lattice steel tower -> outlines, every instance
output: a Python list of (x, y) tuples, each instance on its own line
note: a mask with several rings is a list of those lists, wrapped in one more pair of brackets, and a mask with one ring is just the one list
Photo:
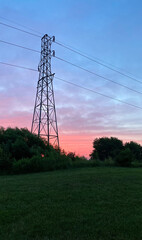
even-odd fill
[(39, 74), (39, 78), (37, 86), (37, 90), (35, 104), (32, 123), (32, 127), (31, 129), (32, 133), (36, 133), (41, 137), (46, 139), (48, 143), (53, 145), (59, 147), (59, 142), (58, 131), (55, 104), (53, 86), (53, 80), (54, 74), (51, 73), (51, 57), (55, 55), (54, 51), (51, 51), (51, 43), (55, 41), (55, 37), (50, 37), (46, 34), (42, 37), (41, 42), (41, 51), (40, 62), (38, 68)]

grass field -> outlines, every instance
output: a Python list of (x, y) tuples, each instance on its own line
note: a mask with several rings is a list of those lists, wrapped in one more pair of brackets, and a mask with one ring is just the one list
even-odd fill
[(101, 168), (87, 168), (68, 170), (34, 174), (11, 176), (0, 176), (0, 240), (88, 240), (138, 240), (142, 239), (142, 169), (114, 168)]

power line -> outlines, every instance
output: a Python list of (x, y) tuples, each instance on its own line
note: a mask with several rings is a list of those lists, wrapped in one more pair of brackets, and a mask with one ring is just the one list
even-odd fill
[(41, 38), (41, 36), (27, 31), (21, 29), (10, 25), (6, 24), (2, 22), (0, 22), (1, 25), (14, 29), (27, 34), (37, 37)]
[(140, 92), (131, 88), (128, 87), (120, 83), (118, 83), (110, 79), (98, 74), (87, 69), (82, 67), (70, 62), (59, 57), (55, 56), (55, 58), (69, 64), (78, 68), (89, 73), (101, 78), (113, 83), (125, 88), (134, 92), (139, 93), (137, 94), (142, 94), (142, 92)]
[[(73, 50), (77, 53), (82, 54), (82, 56), (92, 59), (92, 61), (97, 61), (108, 66), (105, 67), (109, 66), (108, 67), (110, 66), (116, 69), (113, 69), (115, 72), (115, 70), (118, 69), (120, 70), (117, 70), (122, 73), (119, 74), (125, 74), (129, 79), (130, 78), (132, 77), (128, 75), (127, 74), (129, 74), (133, 76), (134, 76), (133, 79), (134, 80), (135, 80), (142, 84), (142, 81), (138, 80), (135, 75), (130, 72), (120, 68), (121, 67), (116, 66), (111, 63), (108, 63), (108, 62), (96, 57), (88, 55), (89, 54), (85, 52), (80, 50), (81, 49), (76, 48), (72, 46), (58, 41), (57, 43), (55, 40), (55, 43), (65, 48), (67, 48), (67, 49), (72, 51)], [(124, 73), (122, 72), (121, 71), (125, 71), (126, 72)], [(126, 75), (125, 73), (127, 73)]]
[(6, 20), (8, 22), (13, 23), (19, 26), (27, 29), (36, 33), (43, 35), (44, 34), (32, 28), (26, 26), (18, 23), (14, 21), (8, 19), (4, 17), (0, 16), (0, 19)]
[(18, 47), (26, 50), (33, 51), (33, 52), (40, 53), (40, 51), (33, 49), (29, 48), (16, 44), (9, 42), (1, 40), (0, 41), (0, 42), (10, 45)]
[(115, 98), (112, 97), (101, 93), (96, 91), (82, 86), (71, 82), (63, 79), (62, 78), (54, 77), (57, 79), (64, 82), (79, 88), (81, 88), (85, 90), (89, 91), (102, 96), (105, 97), (106, 97), (113, 100), (120, 102), (124, 104), (128, 104), (127, 105), (141, 109), (142, 109), (142, 107), (137, 106), (126, 102), (119, 99)]
[[(105, 63), (105, 64), (99, 61), (101, 61), (105, 62), (104, 61), (100, 59), (97, 59), (97, 60), (89, 56), (87, 56), (87, 54), (75, 48), (64, 44), (64, 43), (57, 41), (55, 41), (55, 43), (77, 54), (79, 54), (79, 55), (84, 57), (91, 61), (95, 62), (100, 65), (109, 69), (124, 76), (133, 80), (141, 84), (142, 84), (142, 81), (139, 80), (124, 73), (111, 67), (110, 67), (107, 65), (105, 65), (109, 63)], [(0, 22), (0, 24), (2, 24), (3, 25), (14, 29), (20, 31), (34, 36), (42, 38), (41, 37), (43, 36), (35, 34), (34, 34), (30, 32), (28, 32), (26, 31), (13, 26)], [(40, 32), (28, 27), (24, 25), (19, 24), (14, 21), (8, 20), (7, 18), (1, 17), (0, 18), (5, 20), (9, 22), (13, 22), (13, 23), (30, 30), (34, 32), (36, 32), (42, 34), (44, 34)], [(111, 64), (108, 65), (110, 65), (118, 69), (119, 69), (119, 68)]]
[(19, 68), (32, 71), (37, 72), (38, 72), (38, 70), (31, 68), (18, 65), (14, 64), (7, 63), (3, 62), (0, 61), (0, 64), (7, 65), (13, 67)]
[[(120, 83), (118, 83), (114, 81), (103, 76), (89, 70), (75, 64), (63, 59), (56, 56), (54, 57), (62, 61), (72, 65), (73, 66), (78, 67), (78, 68), (94, 75), (104, 79), (118, 85), (127, 89), (131, 91), (135, 92), (139, 94), (142, 94), (142, 92), (140, 92), (131, 88), (128, 87)], [(38, 53), (40, 53), (40, 51), (33, 49), (25, 47), (20, 45), (5, 41), (1, 40), (0, 41), (0, 42), (10, 45), (18, 47), (23, 49), (32, 51)]]
[(135, 81), (142, 84), (142, 83), (141, 81), (136, 79), (136, 78), (129, 76), (127, 74), (120, 72), (120, 71), (108, 66), (108, 65), (105, 64), (100, 62), (100, 61), (94, 59), (80, 52), (78, 51), (80, 50), (74, 50), (74, 49), (63, 44), (56, 41), (54, 42), (59, 45), (60, 45), (60, 46), (65, 48), (79, 55), (84, 57), (85, 58), (98, 64), (111, 70), (122, 75)]
[[(110, 96), (106, 95), (96, 91), (82, 86), (71, 82), (69, 81), (67, 81), (61, 78), (55, 77), (57, 79), (64, 82), (77, 87), (94, 93), (102, 96), (116, 101), (130, 106), (133, 107), (140, 109), (142, 109), (142, 107), (140, 107), (136, 105), (131, 104), (116, 98), (114, 98)], [(38, 72), (38, 70), (31, 68), (18, 65), (14, 64), (7, 63), (3, 62), (0, 62), (0, 64), (7, 65), (13, 67), (19, 68), (32, 71), (37, 72)]]

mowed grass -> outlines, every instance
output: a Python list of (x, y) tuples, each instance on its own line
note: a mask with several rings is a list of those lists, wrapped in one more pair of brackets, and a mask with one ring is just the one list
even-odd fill
[(0, 240), (125, 240), (138, 240), (142, 239), (142, 169), (116, 168), (87, 168), (68, 170), (34, 174), (11, 176), (0, 176)]

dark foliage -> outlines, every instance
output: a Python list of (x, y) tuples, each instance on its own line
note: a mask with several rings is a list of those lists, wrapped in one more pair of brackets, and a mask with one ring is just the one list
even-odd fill
[(42, 139), (37, 137), (37, 135), (33, 134), (26, 129), (22, 129), (14, 128), (16, 129), (9, 128), (5, 130), (4, 128), (0, 128), (0, 173), (14, 173), (18, 174), (23, 173), (37, 172), (46, 171), (50, 171), (60, 169), (66, 169), (71, 167), (84, 165), (85, 163), (89, 164), (86, 158), (80, 158), (73, 153), (65, 154), (65, 152), (55, 148), (55, 149), (51, 146), (47, 144), (47, 142)]
[(128, 148), (122, 151), (117, 155), (115, 159), (116, 165), (124, 167), (130, 167), (133, 160), (133, 155), (130, 149)]
[(142, 146), (139, 144), (132, 141), (128, 143), (127, 143), (124, 145), (125, 149), (129, 148), (131, 152), (132, 153), (135, 160), (139, 162), (142, 162)]
[(46, 146), (45, 142), (40, 138), (30, 132), (26, 129), (22, 129), (14, 128), (16, 129), (8, 128), (5, 131), (2, 127), (0, 130), (0, 144), (2, 149), (6, 152), (10, 154), (10, 158), (18, 160), (22, 158), (26, 158), (31, 157), (38, 154), (44, 153)]
[(94, 149), (92, 153), (90, 155), (92, 160), (93, 159), (98, 159), (102, 161), (104, 161), (104, 160), (109, 158), (110, 157), (114, 158), (118, 153), (119, 155), (119, 152), (123, 150), (123, 145), (122, 141), (116, 138), (112, 137), (110, 138), (104, 137), (102, 138), (96, 138), (93, 143), (93, 147)]
[(7, 154), (1, 146), (0, 147), (0, 171), (3, 172), (9, 173), (11, 171), (12, 165), (12, 160), (10, 160), (10, 155), (8, 155), (8, 152)]
[(37, 137), (37, 135), (33, 134), (26, 129), (10, 128), (5, 129), (0, 127), (0, 174), (8, 173), (15, 174), (47, 171), (51, 171), (60, 169), (64, 169), (81, 167), (114, 166), (123, 166), (127, 167), (132, 166), (137, 167), (141, 167), (142, 161), (142, 147), (138, 144), (134, 142), (127, 143), (123, 145), (122, 141), (116, 138), (106, 138), (106, 137), (94, 140), (93, 145), (94, 149), (90, 156), (92, 157), (89, 161), (84, 157), (79, 157), (73, 152), (66, 153), (60, 149), (53, 148), (50, 144), (49, 146), (46, 141), (42, 139)]
[(76, 160), (76, 156), (74, 152), (70, 152), (66, 155), (71, 159), (73, 160), (71, 161), (75, 161)]
[(104, 166), (115, 166), (113, 165), (122, 166), (128, 166), (141, 167), (142, 159), (142, 146), (139, 144), (132, 141), (124, 144), (124, 146), (122, 142), (122, 141), (116, 138), (111, 137), (111, 138), (104, 137), (102, 138), (96, 138), (93, 143), (93, 146), (94, 148), (91, 154), (90, 153), (91, 160), (95, 160), (94, 164), (98, 164), (99, 166), (102, 165), (98, 162), (101, 161), (102, 161)]

